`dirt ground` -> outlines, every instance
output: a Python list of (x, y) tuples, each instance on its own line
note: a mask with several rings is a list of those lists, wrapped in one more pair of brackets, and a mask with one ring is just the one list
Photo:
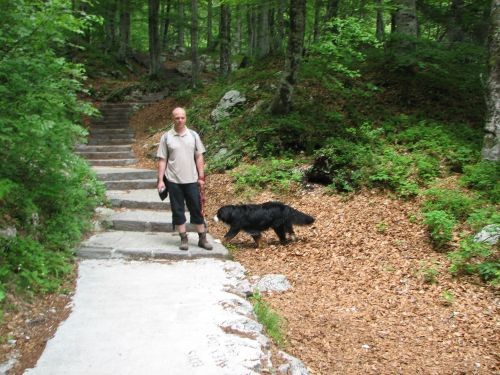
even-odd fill
[[(279, 200), (315, 217), (313, 226), (295, 228), (299, 241), (281, 246), (273, 232), (265, 232), (262, 248), (256, 249), (250, 236), (242, 233), (232, 240), (230, 248), (234, 258), (246, 268), (249, 276), (276, 273), (284, 274), (292, 284), (292, 289), (284, 293), (265, 295), (265, 299), (284, 320), (285, 351), (301, 359), (314, 375), (357, 374), (500, 374), (499, 298), (498, 289), (488, 286), (474, 278), (452, 277), (447, 270), (449, 264), (445, 255), (432, 249), (419, 217), (418, 202), (396, 200), (381, 192), (369, 191), (346, 196), (328, 195), (322, 186), (312, 186), (284, 194), (264, 192), (252, 197), (251, 202)], [(1, 327), (0, 363), (15, 351), (21, 354), (20, 362), (10, 374), (21, 374), (23, 369), (33, 365), (60, 321), (66, 318), (69, 308), (70, 295), (58, 294), (44, 297), (31, 303), (13, 301)], [(147, 156), (155, 151), (161, 134), (153, 130), (168, 126), (170, 109), (181, 104), (168, 99), (147, 108), (132, 118), (131, 123), (138, 135), (134, 150), (140, 161), (137, 166), (155, 168), (155, 162)], [(230, 176), (226, 174), (207, 175), (206, 206), (210, 234), (221, 239), (228, 228), (211, 220), (222, 204), (243, 203), (243, 196), (235, 193)]]

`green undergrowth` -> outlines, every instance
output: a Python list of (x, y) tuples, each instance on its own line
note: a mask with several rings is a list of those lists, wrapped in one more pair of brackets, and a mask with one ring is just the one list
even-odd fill
[(255, 314), (259, 323), (260, 323), (264, 326), (266, 334), (271, 337), (275, 344), (282, 348), (284, 347), (285, 343), (285, 339), (283, 329), (283, 321), (281, 317), (274, 311), (270, 307), (268, 303), (264, 301), (261, 295), (257, 290), (250, 299), (254, 309)]

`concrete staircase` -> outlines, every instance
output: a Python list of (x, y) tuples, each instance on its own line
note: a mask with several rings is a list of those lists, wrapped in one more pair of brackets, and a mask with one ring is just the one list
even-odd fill
[[(109, 230), (95, 234), (85, 241), (78, 250), (79, 256), (87, 258), (121, 258), (126, 257), (143, 258), (227, 257), (227, 249), (219, 243), (213, 243), (213, 238), (208, 237), (215, 247), (211, 252), (197, 247), (198, 234), (188, 233), (190, 245), (188, 251), (178, 250), (180, 240), (172, 225), (172, 216), (168, 199), (162, 202), (159, 198), (156, 188), (157, 171), (153, 170), (135, 168), (131, 166), (137, 162), (131, 147), (135, 136), (129, 125), (129, 116), (133, 105), (124, 103), (116, 104), (107, 103), (101, 106), (102, 118), (92, 122), (88, 145), (78, 145), (76, 152), (87, 160), (107, 189), (106, 195), (113, 210), (103, 215), (102, 221)], [(194, 231), (195, 227), (189, 224), (189, 216), (187, 212), (187, 231)]]

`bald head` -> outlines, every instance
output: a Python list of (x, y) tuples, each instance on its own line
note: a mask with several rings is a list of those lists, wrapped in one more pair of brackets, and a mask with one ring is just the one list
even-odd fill
[(186, 122), (186, 113), (185, 109), (181, 107), (176, 107), (172, 112), (172, 116), (174, 123), (174, 127), (176, 132), (181, 133), (184, 131)]

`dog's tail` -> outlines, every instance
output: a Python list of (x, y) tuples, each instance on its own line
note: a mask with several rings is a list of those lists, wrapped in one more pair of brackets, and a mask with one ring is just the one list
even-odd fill
[(315, 220), (315, 218), (302, 212), (295, 209), (291, 209), (291, 215), (290, 213), (291, 221), (292, 223), (296, 225), (308, 225), (312, 224)]

